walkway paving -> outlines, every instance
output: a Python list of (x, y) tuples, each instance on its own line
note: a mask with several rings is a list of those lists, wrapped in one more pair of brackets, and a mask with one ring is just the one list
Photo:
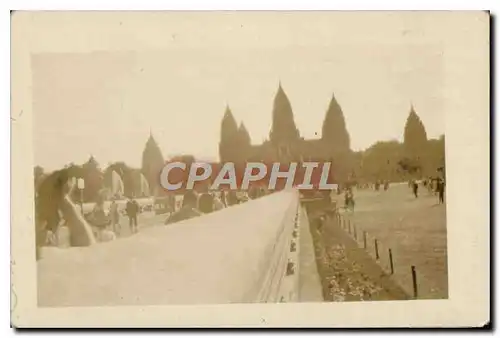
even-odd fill
[(90, 247), (62, 249), (52, 248), (38, 263), (38, 306), (95, 306), (193, 304), (217, 304), (249, 302), (261, 285), (261, 277), (269, 266), (268, 261), (274, 247), (284, 213), (289, 210), (290, 202), (297, 196), (284, 192), (271, 195), (194, 219), (165, 226), (153, 226), (130, 236), (106, 243), (99, 243)]

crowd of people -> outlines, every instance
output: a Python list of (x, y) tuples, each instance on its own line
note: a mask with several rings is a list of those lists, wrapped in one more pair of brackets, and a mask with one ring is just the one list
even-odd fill
[(263, 188), (252, 188), (248, 191), (235, 191), (231, 190), (227, 191), (210, 191), (206, 190), (199, 192), (192, 190), (186, 192), (183, 196), (182, 201), (182, 205), (180, 209), (170, 214), (165, 221), (165, 224), (170, 224), (202, 215), (211, 213), (233, 205), (240, 204), (253, 199), (266, 195), (268, 192)]
[[(124, 208), (120, 208), (117, 198), (112, 198), (109, 207), (105, 208), (106, 200), (104, 196), (100, 196), (94, 205), (92, 211), (85, 213), (82, 205), (78, 206), (71, 198), (76, 185), (75, 179), (70, 177), (65, 169), (52, 174), (49, 178), (45, 180), (37, 192), (35, 205), (36, 209), (36, 247), (37, 259), (40, 258), (40, 248), (49, 244), (58, 245), (57, 240), (48, 240), (56, 238), (59, 230), (64, 227), (67, 231), (69, 246), (87, 246), (98, 242), (114, 240), (122, 234), (122, 213), (126, 215), (131, 235), (138, 232), (138, 215), (149, 206), (141, 206), (136, 199), (132, 197), (128, 198)], [(262, 188), (255, 188), (246, 192), (240, 191), (221, 191), (215, 192), (206, 190), (201, 192), (187, 191), (182, 197), (181, 208), (176, 207), (176, 199), (174, 195), (168, 195), (169, 211), (166, 215), (165, 224), (170, 224), (206, 214), (268, 194), (268, 191)]]
[[(122, 229), (121, 221), (123, 212), (128, 219), (130, 234), (138, 233), (138, 216), (144, 208), (132, 197), (128, 198), (124, 209), (120, 210), (116, 198), (112, 199), (108, 210), (105, 210), (105, 197), (99, 198), (91, 212), (87, 214), (83, 214), (83, 207), (79, 208), (71, 199), (75, 184), (75, 180), (69, 177), (64, 170), (53, 174), (43, 182), (37, 192), (36, 211), (36, 233), (37, 255), (38, 256), (38, 248), (47, 244), (48, 233), (55, 234), (61, 225), (65, 225), (69, 232), (69, 238), (70, 246), (85, 246), (100, 241), (107, 241), (115, 239), (121, 235)], [(167, 199), (168, 209), (164, 223), (171, 224), (206, 214), (254, 199), (269, 193), (265, 188), (255, 187), (247, 191), (211, 191), (207, 190), (197, 191), (191, 190), (184, 193), (180, 208), (176, 207), (177, 201), (174, 195), (169, 195)], [(423, 186), (430, 193), (437, 195), (440, 204), (444, 203), (445, 180), (439, 178), (426, 178), (422, 180), (410, 180), (408, 184), (417, 199), (419, 195), (419, 186)], [(338, 189), (337, 193), (344, 192), (344, 209), (353, 212), (355, 203), (352, 184)], [(382, 188), (388, 191), (389, 181), (378, 181), (373, 184), (375, 190)]]
[(411, 188), (415, 198), (419, 198), (418, 197), (419, 186), (421, 185), (427, 190), (429, 194), (433, 194), (438, 196), (438, 204), (444, 204), (445, 184), (445, 180), (441, 177), (429, 177), (422, 180), (410, 180), (408, 183), (410, 188)]

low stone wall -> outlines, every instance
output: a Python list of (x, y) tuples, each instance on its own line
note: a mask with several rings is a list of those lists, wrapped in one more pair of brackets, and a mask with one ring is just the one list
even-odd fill
[(296, 301), (299, 275), (298, 252), (290, 249), (294, 240), (298, 243), (299, 200), (297, 190), (276, 193), (197, 218), (165, 226), (152, 227), (126, 238), (85, 248), (51, 249), (38, 263), (38, 296), (39, 306), (73, 306), (203, 304)]

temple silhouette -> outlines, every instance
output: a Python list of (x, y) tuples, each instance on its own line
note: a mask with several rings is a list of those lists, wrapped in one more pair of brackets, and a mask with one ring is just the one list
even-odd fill
[[(343, 181), (348, 180), (352, 170), (352, 158), (353, 153), (350, 147), (350, 137), (347, 130), (343, 112), (334, 95), (333, 94), (323, 122), (320, 137), (315, 139), (306, 139), (300, 135), (300, 132), (295, 123), (293, 109), (288, 97), (280, 82), (275, 96), (272, 109), (272, 124), (269, 136), (262, 144), (252, 144), (250, 135), (243, 122), (238, 125), (229, 106), (227, 106), (221, 122), (221, 130), (219, 146), (219, 161), (224, 162), (230, 161), (241, 163), (251, 161), (263, 162), (318, 161), (330, 161), (337, 181)], [(152, 193), (157, 194), (162, 190), (159, 185), (159, 173), (164, 165), (165, 159), (151, 132), (142, 155), (142, 172), (147, 180)]]
[(352, 152), (350, 146), (350, 137), (346, 127), (343, 111), (333, 94), (323, 122), (321, 136), (315, 139), (306, 139), (300, 136), (300, 132), (295, 123), (292, 105), (280, 82), (274, 100), (272, 111), (272, 126), (268, 138), (261, 144), (252, 144), (250, 136), (243, 122), (238, 126), (230, 108), (227, 106), (221, 122), (221, 133), (219, 147), (219, 157), (222, 162), (231, 161), (239, 162), (252, 161), (270, 161), (274, 162), (303, 161), (332, 161), (338, 179), (346, 179), (350, 170), (350, 163)]

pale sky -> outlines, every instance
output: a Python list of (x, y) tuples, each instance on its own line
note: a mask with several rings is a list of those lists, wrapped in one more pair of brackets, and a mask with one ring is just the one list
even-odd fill
[[(352, 40), (341, 31), (350, 27), (328, 18), (308, 16), (300, 20), (292, 15), (281, 20), (254, 20), (250, 15), (242, 19), (222, 18), (223, 24), (205, 24), (194, 29), (185, 21), (163, 21), (155, 17), (143, 21), (144, 34), (156, 33), (156, 38), (167, 41), (157, 48), (132, 48), (141, 34), (133, 29), (139, 27), (137, 22), (125, 19), (118, 24), (128, 28), (120, 37), (130, 42), (130, 48), (122, 50), (52, 53), (39, 53), (32, 56), (32, 69), (35, 163), (51, 171), (70, 162), (81, 164), (92, 154), (104, 168), (109, 162), (121, 160), (134, 167), (140, 167), (143, 148), (151, 130), (165, 156), (181, 153), (209, 159), (217, 159), (220, 125), (226, 103), (230, 106), (238, 122), (244, 121), (253, 143), (260, 143), (269, 135), (273, 99), (280, 81), (290, 100), (297, 125), (303, 137), (313, 138), (321, 136), (321, 124), (333, 93), (343, 110), (353, 150), (365, 149), (378, 140), (402, 139), (404, 125), (412, 102), (424, 124), (429, 137), (437, 137), (444, 132), (443, 94), (444, 76), (442, 50), (438, 43), (424, 44), (405, 37), (406, 32), (418, 35), (419, 23), (395, 26), (390, 30), (395, 32), (393, 39), (360, 39), (360, 31), (356, 32)], [(368, 38), (372, 30), (377, 31), (377, 24), (368, 27), (364, 33)], [(404, 33), (396, 34), (396, 26)], [(106, 29), (100, 32), (106, 38)]]

